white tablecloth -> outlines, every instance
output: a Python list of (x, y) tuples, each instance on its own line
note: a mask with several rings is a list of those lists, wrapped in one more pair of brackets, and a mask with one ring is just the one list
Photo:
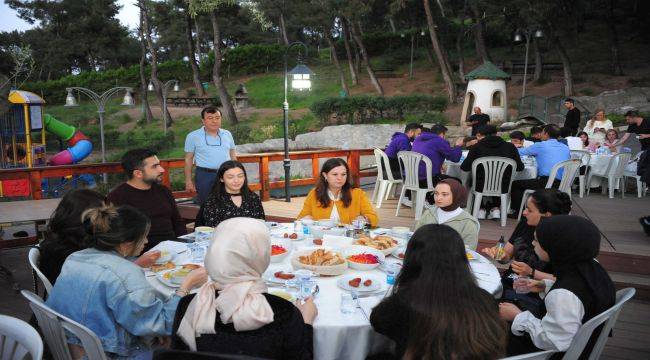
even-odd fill
[[(598, 155), (592, 152), (590, 159), (589, 166), (590, 164), (592, 174), (605, 176), (610, 161), (614, 155)], [(592, 188), (601, 186), (603, 181), (603, 177), (592, 177), (591, 181), (589, 185)], [(618, 184), (615, 185), (618, 187)]]
[[(340, 301), (341, 295), (344, 291), (337, 286), (336, 282), (340, 276), (333, 277), (321, 277), (315, 278), (320, 290), (314, 300), (319, 313), (314, 323), (314, 353), (316, 359), (363, 359), (370, 354), (390, 349), (391, 343), (388, 339), (374, 331), (359, 308), (354, 314), (341, 314), (340, 309)], [(473, 253), (477, 259), (469, 262), (477, 279), (478, 285), (498, 298), (501, 293), (500, 275), (496, 267), (488, 260), (477, 253)], [(174, 259), (176, 264), (190, 263), (190, 255), (185, 243), (172, 241), (164, 241), (157, 245), (154, 249), (168, 249), (179, 254)], [(365, 276), (374, 276), (383, 280), (382, 290), (388, 290), (385, 281), (386, 275), (382, 270), (361, 271), (348, 269), (346, 274), (358, 273)], [(360, 298), (361, 305), (369, 316), (372, 309), (381, 299), (385, 295), (381, 294), (373, 297)], [(157, 280), (154, 275), (147, 278), (155, 289), (164, 295), (170, 295), (174, 290)], [(282, 263), (272, 263), (267, 271), (272, 272), (291, 269), (290, 260), (291, 256), (287, 256)], [(273, 229), (271, 233), (282, 233), (288, 231), (293, 231), (293, 224), (281, 224)], [(293, 241), (293, 250), (313, 246), (311, 240)], [(385, 259), (389, 262), (399, 262), (396, 258), (391, 256)], [(376, 232), (384, 232), (388, 229), (377, 229)]]

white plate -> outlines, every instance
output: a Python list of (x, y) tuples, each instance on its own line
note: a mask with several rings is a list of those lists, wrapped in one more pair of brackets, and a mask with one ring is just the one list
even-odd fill
[[(347, 291), (366, 292), (372, 292), (380, 290), (382, 288), (382, 284), (386, 280), (375, 276), (371, 276), (363, 274), (347, 274), (338, 279), (337, 284), (340, 288)], [(353, 287), (349, 285), (349, 281), (357, 277), (361, 279), (361, 283), (358, 288)], [(364, 286), (363, 282), (368, 279), (372, 280), (372, 284), (369, 286)]]
[[(280, 229), (279, 231), (275, 231), (271, 233), (271, 237), (274, 238), (285, 239), (293, 241), (301, 241), (305, 239), (306, 238), (305, 234), (302, 233), (285, 230)], [(297, 235), (297, 239), (285, 238), (284, 236), (285, 232), (288, 236), (294, 233)]]
[(399, 246), (393, 250), (391, 254), (394, 257), (400, 260), (403, 260), (403, 258), (400, 258), (399, 255), (400, 253), (405, 254), (406, 248), (405, 246)]
[[(274, 271), (265, 272), (262, 276), (263, 280), (270, 283), (284, 285), (287, 280), (288, 279), (283, 279), (277, 278), (273, 275), (277, 272), (281, 270), (276, 270)], [(284, 271), (282, 272), (289, 273), (294, 273), (291, 271)]]
[(157, 273), (156, 272), (156, 277), (160, 282), (169, 287), (174, 288), (179, 288), (181, 284), (176, 284), (167, 279), (163, 277), (163, 275), (170, 272), (176, 271), (180, 268), (178, 267), (174, 269), (165, 270)]

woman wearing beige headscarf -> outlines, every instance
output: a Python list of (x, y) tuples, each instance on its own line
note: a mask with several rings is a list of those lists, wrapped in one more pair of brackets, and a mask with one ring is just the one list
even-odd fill
[(318, 311), (310, 298), (303, 304), (295, 304), (276, 296), (267, 293), (267, 288), (261, 277), (270, 262), (270, 239), (266, 226), (258, 220), (247, 218), (234, 218), (221, 222), (216, 229), (205, 259), (205, 267), (212, 281), (202, 286), (197, 294), (187, 296), (180, 301), (173, 326), (172, 347), (176, 349), (227, 354), (238, 354), (273, 359), (311, 359), (313, 355), (313, 330), (311, 325)]

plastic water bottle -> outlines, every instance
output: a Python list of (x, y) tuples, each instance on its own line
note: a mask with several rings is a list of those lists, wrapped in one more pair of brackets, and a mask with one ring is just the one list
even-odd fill
[(401, 269), (400, 270), (400, 265), (395, 263), (392, 263), (387, 265), (386, 273), (387, 275), (387, 284), (390, 285), (394, 285), (397, 277)]

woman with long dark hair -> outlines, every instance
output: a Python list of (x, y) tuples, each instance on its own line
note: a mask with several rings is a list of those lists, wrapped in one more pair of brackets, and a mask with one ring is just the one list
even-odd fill
[(308, 193), (301, 211), (297, 217), (318, 220), (329, 219), (337, 223), (351, 224), (354, 219), (362, 220), (374, 227), (378, 225), (378, 217), (367, 196), (363, 190), (353, 187), (349, 173), (348, 163), (339, 158), (330, 158), (323, 165), (315, 188)]
[(87, 248), (86, 233), (82, 223), (81, 214), (88, 209), (98, 207), (104, 205), (104, 196), (97, 192), (87, 189), (69, 191), (61, 200), (50, 218), (43, 241), (40, 245), (40, 261), (39, 268), (53, 285), (54, 284), (67, 257), (74, 252)]
[[(174, 315), (180, 298), (188, 294), (190, 290), (206, 281), (207, 275), (203, 268), (196, 269), (189, 273), (171, 297), (161, 297), (147, 280), (142, 269), (128, 259), (141, 253), (146, 245), (150, 222), (147, 216), (138, 210), (128, 205), (117, 207), (105, 205), (100, 207), (86, 210), (82, 215), (83, 226), (88, 236), (88, 248), (73, 253), (67, 259), (47, 301), (51, 308), (91, 329), (99, 338), (108, 358), (121, 357), (131, 358), (141, 356), (151, 349), (152, 339), (157, 336), (170, 336)], [(70, 343), (78, 345), (78, 339), (68, 338)]]
[(458, 233), (447, 225), (429, 224), (421, 227), (415, 232), (407, 246), (403, 266), (394, 286), (392, 294), (373, 309), (369, 320), (375, 331), (385, 335), (396, 342), (396, 356), (401, 359), (495, 359), (504, 354), (506, 339), (506, 330), (505, 323), (499, 319), (498, 308), (492, 296), (478, 286), (469, 266), (463, 242)]
[[(542, 219), (536, 229), (536, 239), (533, 243), (535, 252), (541, 260), (549, 262), (552, 266), (557, 279), (544, 298), (545, 312), (542, 316), (538, 317), (528, 311), (523, 311), (511, 303), (500, 303), (500, 312), (502, 319), (511, 322), (511, 335), (508, 344), (508, 355), (524, 354), (541, 350), (551, 350), (563, 352), (568, 349), (580, 327), (586, 322), (614, 305), (615, 301), (615, 290), (614, 285), (606, 270), (595, 260), (600, 250), (600, 232), (592, 222), (582, 217), (569, 215), (559, 215)], [(591, 351), (601, 328), (596, 328), (580, 358), (587, 358)]]
[(217, 179), (208, 198), (201, 207), (195, 221), (195, 226), (208, 226), (215, 227), (221, 222), (228, 219), (236, 217), (246, 217), (264, 219), (265, 215), (261, 201), (258, 195), (249, 189), (247, 179), (247, 175), (243, 164), (237, 161), (230, 160), (223, 163), (220, 167), (217, 173)]

